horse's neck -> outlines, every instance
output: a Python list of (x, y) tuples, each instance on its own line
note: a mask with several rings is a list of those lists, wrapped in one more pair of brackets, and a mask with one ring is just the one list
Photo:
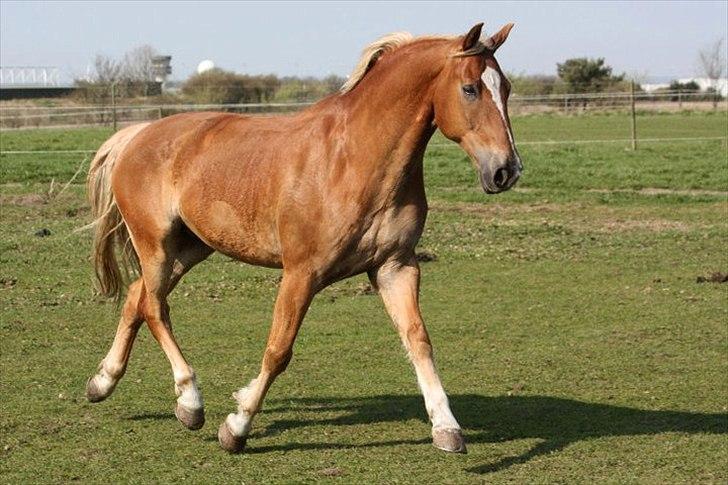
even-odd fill
[(352, 143), (360, 147), (366, 143), (367, 162), (376, 165), (373, 169), (384, 168), (383, 174), (400, 180), (403, 171), (411, 171), (413, 164), (420, 164), (426, 146), (434, 132), (434, 113), (432, 103), (432, 85), (442, 67), (423, 59), (413, 65), (398, 68), (395, 60), (379, 72), (374, 68), (349, 95), (349, 112), (347, 116), (355, 138)]

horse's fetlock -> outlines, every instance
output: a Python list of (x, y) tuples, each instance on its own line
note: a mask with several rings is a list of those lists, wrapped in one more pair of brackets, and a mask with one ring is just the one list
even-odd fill
[(240, 437), (247, 436), (252, 428), (252, 420), (253, 414), (242, 412), (236, 414), (230, 413), (226, 419), (226, 422), (233, 435)]
[(104, 358), (99, 364), (97, 370), (96, 375), (103, 379), (116, 381), (122, 377), (126, 371), (126, 367), (125, 363), (113, 362)]

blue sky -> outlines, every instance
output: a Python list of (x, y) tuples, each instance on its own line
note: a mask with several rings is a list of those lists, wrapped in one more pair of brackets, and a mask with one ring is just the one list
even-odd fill
[(4, 65), (40, 65), (60, 67), (66, 80), (83, 75), (97, 53), (118, 57), (135, 46), (148, 44), (173, 57), (173, 79), (185, 79), (202, 59), (211, 59), (220, 67), (241, 72), (323, 76), (331, 73), (347, 75), (365, 44), (385, 33), (404, 30), (417, 34), (437, 33), (450, 34), (465, 33), (475, 22), (484, 21), (491, 32), (510, 21), (517, 23), (507, 44), (502, 47), (498, 57), (505, 70), (517, 73), (555, 73), (555, 63), (577, 56), (604, 57), (614, 70), (643, 78), (670, 78), (696, 75), (698, 50), (721, 37), (728, 37), (728, 1), (656, 2), (337, 2), (111, 2), (41, 2), (0, 0), (0, 63)]

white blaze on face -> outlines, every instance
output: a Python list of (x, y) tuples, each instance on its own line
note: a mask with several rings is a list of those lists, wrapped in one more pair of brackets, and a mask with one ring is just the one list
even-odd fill
[(491, 94), (492, 99), (500, 114), (513, 152), (518, 159), (519, 169), (521, 164), (519, 155), (515, 147), (514, 139), (509, 125), (506, 118), (505, 108), (503, 104), (501, 92), (501, 74), (495, 69), (487, 65), (481, 77), (483, 82)]

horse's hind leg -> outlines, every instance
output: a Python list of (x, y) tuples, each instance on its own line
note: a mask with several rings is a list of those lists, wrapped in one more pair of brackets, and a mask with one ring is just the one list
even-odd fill
[(205, 422), (202, 400), (196, 385), (194, 372), (184, 359), (172, 335), (166, 298), (186, 272), (211, 254), (212, 250), (178, 223), (163, 243), (148, 245), (138, 249), (143, 276), (130, 285), (115, 338), (110, 350), (99, 366), (99, 371), (88, 381), (86, 395), (91, 402), (101, 401), (110, 395), (125, 371), (133, 342), (140, 326), (146, 319), (153, 334), (161, 345), (172, 365), (175, 377), (175, 389), (179, 397), (176, 415), (181, 422), (191, 429), (198, 429)]
[(204, 407), (201, 394), (198, 389), (194, 371), (185, 359), (174, 337), (166, 298), (180, 279), (190, 268), (210, 255), (213, 251), (188, 231), (181, 223), (177, 223), (158, 244), (135, 244), (140, 261), (144, 286), (140, 309), (153, 335), (162, 348), (172, 367), (175, 384), (175, 391), (178, 397), (175, 414), (179, 421), (190, 429), (200, 429), (204, 423)]
[(431, 344), (421, 316), (418, 302), (419, 284), (419, 268), (413, 254), (403, 261), (390, 261), (374, 271), (370, 272), (370, 279), (379, 292), (415, 368), (418, 383), (424, 397), (426, 409), (432, 423), (433, 446), (446, 451), (465, 453), (466, 449), (460, 427), (450, 409), (448, 400), (434, 364)]
[(113, 343), (105, 358), (100, 363), (96, 374), (87, 381), (86, 396), (89, 401), (94, 402), (102, 401), (110, 395), (125, 372), (133, 343), (140, 327), (144, 320), (139, 310), (139, 305), (143, 288), (143, 279), (139, 278), (129, 286), (127, 296), (123, 306), (121, 316)]

